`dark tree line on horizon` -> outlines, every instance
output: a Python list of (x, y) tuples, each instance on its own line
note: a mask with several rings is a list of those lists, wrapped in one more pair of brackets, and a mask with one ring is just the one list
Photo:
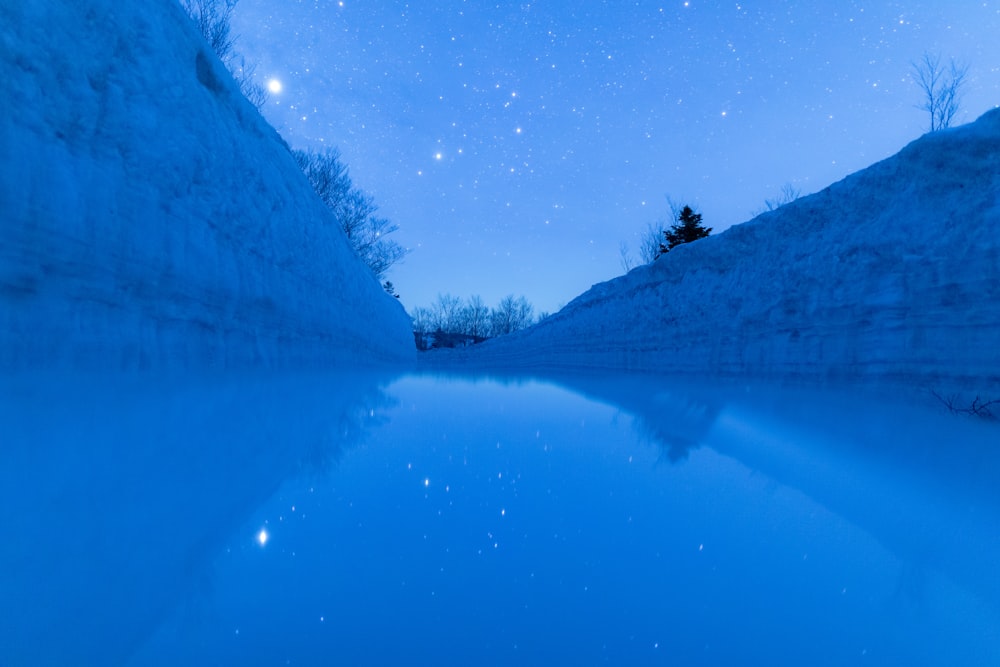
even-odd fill
[(513, 294), (504, 297), (495, 307), (488, 307), (479, 295), (474, 295), (466, 299), (446, 294), (439, 294), (437, 299), (431, 306), (414, 308), (410, 314), (418, 349), (428, 349), (432, 347), (452, 347), (474, 344), (490, 338), (509, 334), (526, 328), (545, 318), (545, 313), (535, 317), (534, 308), (523, 295), (515, 298)]

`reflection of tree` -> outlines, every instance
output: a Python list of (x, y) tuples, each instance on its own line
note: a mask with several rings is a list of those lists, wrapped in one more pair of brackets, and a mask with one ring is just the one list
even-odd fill
[(641, 436), (650, 441), (660, 450), (661, 458), (674, 465), (686, 459), (693, 450), (701, 446), (721, 409), (721, 404), (692, 394), (689, 389), (670, 390), (663, 386), (663, 381), (658, 378), (625, 376), (617, 379), (605, 378), (599, 385), (595, 384), (586, 392), (593, 397), (599, 396), (603, 400), (608, 401), (634, 416), (634, 427)]
[(643, 417), (639, 416), (634, 423), (636, 430), (643, 436), (653, 441), (661, 449), (661, 460), (664, 456), (670, 464), (676, 464), (686, 459), (691, 451), (701, 446), (699, 440), (680, 434), (660, 424), (654, 423)]
[(634, 426), (639, 433), (653, 442), (661, 451), (664, 458), (672, 464), (684, 461), (692, 450), (700, 446), (722, 407), (718, 402), (693, 394), (685, 384), (676, 389), (669, 388), (662, 377), (637, 375), (562, 375), (552, 374), (543, 376), (545, 380), (554, 382), (586, 397), (616, 406), (634, 417)]
[(302, 466), (311, 473), (321, 475), (328, 473), (337, 466), (347, 449), (361, 445), (371, 428), (387, 423), (386, 411), (398, 405), (398, 399), (390, 396), (379, 386), (369, 388), (336, 414), (331, 424), (323, 429), (315, 440), (311, 442), (303, 457)]
[(901, 567), (898, 580), (892, 596), (894, 601), (905, 608), (919, 608), (924, 606), (926, 602), (927, 582), (927, 572), (918, 564), (904, 561)]

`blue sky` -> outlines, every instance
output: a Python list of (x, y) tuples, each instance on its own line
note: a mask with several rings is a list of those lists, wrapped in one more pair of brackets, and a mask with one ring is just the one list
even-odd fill
[(438, 293), (480, 294), (489, 305), (509, 293), (525, 295), (541, 311), (554, 311), (593, 284), (622, 273), (618, 245), (625, 240), (635, 250), (645, 225), (668, 216), (667, 198), (694, 207), (717, 232), (747, 219), (788, 182), (806, 195), (895, 152), (927, 127), (909, 65), (927, 50), (970, 65), (960, 122), (968, 122), (1000, 102), (1000, 2), (683, 2), (486, 2), (454, 0), (432, 3), (348, 0), (240, 0), (234, 22), (238, 50), (257, 65), (261, 81), (280, 80), (281, 91), (272, 95), (263, 113), (294, 148), (338, 147), (356, 184), (374, 196), (383, 214), (401, 227), (395, 238), (413, 252), (389, 274), (408, 309), (432, 303)]

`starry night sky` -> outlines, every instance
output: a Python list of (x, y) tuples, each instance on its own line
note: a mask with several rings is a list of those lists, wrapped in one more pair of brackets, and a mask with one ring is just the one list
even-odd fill
[(593, 284), (622, 274), (619, 243), (626, 240), (635, 254), (642, 231), (649, 223), (670, 218), (666, 198), (694, 207), (717, 233), (747, 219), (788, 182), (806, 195), (894, 153), (927, 129), (909, 64), (927, 51), (968, 63), (970, 69), (959, 122), (969, 122), (1000, 102), (1000, 1), (807, 2), (803, 1), (541, 1), (536, 2), (309, 0), (240, 0), (233, 23), (238, 51), (256, 65), (261, 82), (281, 81), (263, 113), (294, 148), (338, 147), (356, 185), (374, 196), (382, 214), (400, 226), (394, 238), (413, 252), (389, 273), (407, 308), (430, 305), (439, 293), (478, 294), (491, 306), (506, 294), (525, 295), (539, 310), (553, 312)]

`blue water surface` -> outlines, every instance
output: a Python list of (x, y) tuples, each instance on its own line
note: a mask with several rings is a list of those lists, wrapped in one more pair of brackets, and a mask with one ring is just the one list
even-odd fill
[(539, 378), (356, 375), (279, 377), (10, 379), (0, 387), (5, 547), (0, 554), (0, 664), (189, 665), (977, 665), (1000, 664), (1000, 430), (994, 425), (872, 393), (750, 386), (703, 386), (663, 378), (586, 375)]

